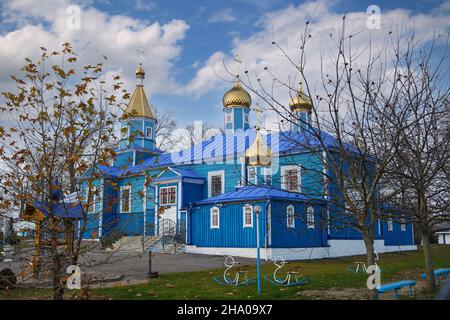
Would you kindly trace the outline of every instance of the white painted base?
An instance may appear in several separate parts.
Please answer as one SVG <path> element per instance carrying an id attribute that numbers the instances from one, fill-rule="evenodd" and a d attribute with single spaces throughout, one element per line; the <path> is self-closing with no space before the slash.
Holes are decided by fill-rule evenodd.
<path id="1" fill-rule="evenodd" d="M 274 260 L 277 256 L 281 256 L 286 260 L 303 260 L 329 258 L 357 255 L 364 255 L 366 252 L 363 240 L 329 240 L 329 247 L 294 248 L 261 248 L 261 258 L 267 260 Z M 186 245 L 185 252 L 190 253 L 214 255 L 230 255 L 240 257 L 256 258 L 256 248 L 241 248 L 219 247 L 198 247 L 190 245 Z M 417 250 L 417 246 L 413 245 L 395 246 L 384 246 L 384 240 L 374 240 L 374 246 L 377 253 L 407 251 Z"/>

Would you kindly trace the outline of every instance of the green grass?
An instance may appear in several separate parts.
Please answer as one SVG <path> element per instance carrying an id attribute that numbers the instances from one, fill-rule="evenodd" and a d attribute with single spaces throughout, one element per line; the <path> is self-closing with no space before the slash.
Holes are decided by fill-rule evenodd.
<path id="1" fill-rule="evenodd" d="M 302 299 L 321 298 L 320 292 L 331 290 L 338 291 L 351 288 L 362 289 L 361 297 L 363 298 L 367 277 L 363 274 L 355 274 L 347 271 L 346 267 L 353 264 L 353 256 L 344 258 L 315 260 L 290 263 L 289 265 L 298 265 L 302 266 L 301 273 L 309 279 L 309 283 L 305 285 L 296 287 L 275 286 L 262 279 L 262 296 L 257 296 L 256 291 L 256 284 L 240 286 L 220 285 L 212 281 L 213 276 L 222 276 L 223 269 L 219 269 L 204 271 L 166 274 L 145 284 L 122 286 L 90 290 L 90 298 L 97 299 L 185 299 L 189 300 L 202 299 Z M 379 265 L 383 268 L 382 281 L 384 283 L 406 278 L 419 280 L 419 276 L 423 271 L 423 252 L 419 250 L 414 252 L 380 254 Z M 51 290 L 18 290 L 0 291 L 0 299 L 47 299 L 51 297 Z M 434 264 L 436 268 L 443 267 L 450 267 L 450 249 L 446 246 L 434 246 L 433 251 Z M 262 276 L 273 272 L 273 267 L 271 263 L 262 265 Z M 74 291 L 67 291 L 66 298 L 77 298 L 81 293 Z M 256 266 L 251 266 L 248 274 L 252 277 L 256 277 Z M 305 294 L 311 290 L 318 290 L 319 294 L 311 295 Z"/>

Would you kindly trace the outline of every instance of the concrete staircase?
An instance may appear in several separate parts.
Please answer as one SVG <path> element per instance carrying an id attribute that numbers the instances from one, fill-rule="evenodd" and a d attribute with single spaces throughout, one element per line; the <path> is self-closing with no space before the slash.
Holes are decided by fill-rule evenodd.
<path id="1" fill-rule="evenodd" d="M 149 237 L 137 236 L 124 236 L 107 247 L 105 251 L 128 252 L 137 252 L 142 253 L 147 251 L 151 248 L 152 252 L 157 253 L 171 253 L 184 252 L 184 244 L 179 243 L 172 241 L 168 241 L 160 236 Z"/>
<path id="2" fill-rule="evenodd" d="M 184 252 L 185 250 L 185 245 L 183 244 L 176 243 L 172 244 L 166 244 L 163 246 L 162 247 L 162 253 L 171 253 Z"/>
<path id="3" fill-rule="evenodd" d="M 119 239 L 106 248 L 107 251 L 113 251 L 136 252 L 144 252 L 148 250 L 152 246 L 157 245 L 161 238 L 160 236 L 151 237 L 149 236 L 144 237 L 142 236 L 124 236 Z"/>

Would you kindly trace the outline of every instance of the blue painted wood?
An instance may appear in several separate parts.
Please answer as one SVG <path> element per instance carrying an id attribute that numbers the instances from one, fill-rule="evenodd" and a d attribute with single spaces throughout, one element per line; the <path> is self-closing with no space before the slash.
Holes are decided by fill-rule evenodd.
<path id="1" fill-rule="evenodd" d="M 322 224 L 324 214 L 326 214 L 326 207 L 323 205 L 312 205 L 315 213 L 315 228 L 307 228 L 306 220 L 307 222 L 306 208 L 310 205 L 307 203 L 302 203 L 286 201 L 272 201 L 271 203 L 271 231 L 272 242 L 271 247 L 276 248 L 282 248 L 321 247 L 326 246 L 326 240 L 323 236 L 324 230 L 326 230 L 326 226 Z M 295 228 L 288 228 L 287 223 L 287 205 L 293 205 L 295 210 Z"/>
<path id="2" fill-rule="evenodd" d="M 143 223 L 143 212 L 139 212 L 137 213 L 120 213 L 118 216 L 118 223 L 117 227 L 124 235 L 131 236 L 142 235 L 144 226 Z"/>
<path id="3" fill-rule="evenodd" d="M 228 204 L 220 209 L 220 229 L 211 229 L 210 222 L 210 210 L 213 205 L 205 205 L 197 207 L 190 211 L 188 221 L 190 221 L 189 227 L 191 231 L 190 236 L 190 244 L 198 246 L 207 247 L 256 247 L 256 215 L 254 212 L 253 221 L 253 227 L 244 227 L 243 220 L 243 204 Z M 252 202 L 252 206 L 259 205 L 262 209 L 260 223 L 260 241 L 264 244 L 264 239 L 267 232 L 266 223 L 266 219 L 265 202 Z"/>
<path id="4" fill-rule="evenodd" d="M 416 285 L 416 281 L 408 280 L 404 280 L 402 281 L 396 282 L 383 285 L 376 289 L 377 291 L 377 299 L 379 294 L 386 293 L 384 292 L 394 291 L 394 294 L 395 300 L 398 300 L 398 290 L 404 287 L 409 287 L 409 293 L 411 297 L 413 295 L 412 286 Z"/>
<path id="5" fill-rule="evenodd" d="M 450 268 L 443 268 L 439 269 L 436 269 L 434 270 L 434 274 L 436 282 L 436 285 L 439 286 L 440 284 L 440 276 L 443 275 L 444 275 L 447 280 L 449 279 Z M 428 274 L 424 273 L 421 275 L 422 279 L 426 279 Z"/>

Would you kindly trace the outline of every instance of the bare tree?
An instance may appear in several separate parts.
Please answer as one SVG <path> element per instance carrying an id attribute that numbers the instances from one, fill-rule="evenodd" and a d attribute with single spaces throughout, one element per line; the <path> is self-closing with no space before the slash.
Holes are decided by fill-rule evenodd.
<path id="1" fill-rule="evenodd" d="M 393 125 L 405 128 L 402 132 L 401 138 L 396 145 L 396 153 L 393 161 L 389 167 L 389 173 L 386 178 L 387 189 L 395 201 L 411 210 L 411 221 L 415 222 L 422 241 L 428 283 L 431 290 L 435 290 L 435 279 L 433 270 L 432 253 L 430 242 L 433 226 L 441 222 L 450 220 L 449 210 L 450 206 L 450 188 L 448 170 L 448 166 L 450 159 L 450 110 L 449 97 L 450 89 L 448 80 L 449 64 L 449 58 L 446 40 L 441 48 L 436 47 L 442 39 L 437 35 L 428 47 L 424 48 L 419 46 L 413 36 L 396 53 L 402 60 L 396 80 L 400 93 L 395 105 L 395 112 L 389 120 Z"/>
<path id="2" fill-rule="evenodd" d="M 416 99 L 397 79 L 403 77 L 403 67 L 406 62 L 401 54 L 403 43 L 400 35 L 393 41 L 391 32 L 387 33 L 383 45 L 377 48 L 370 40 L 365 48 L 357 49 L 351 44 L 364 34 L 346 32 L 345 15 L 338 33 L 330 34 L 330 42 L 332 49 L 321 55 L 321 70 L 316 92 L 311 89 L 315 87 L 308 76 L 308 64 L 306 49 L 312 36 L 308 21 L 300 38 L 300 50 L 298 59 L 289 56 L 277 43 L 273 42 L 290 63 L 293 69 L 299 72 L 301 85 L 299 89 L 290 82 L 282 81 L 271 72 L 269 67 L 264 68 L 273 79 L 273 86 L 268 88 L 258 79 L 256 86 L 248 75 L 244 85 L 265 101 L 269 110 L 275 113 L 280 121 L 281 134 L 295 147 L 306 149 L 322 163 L 323 171 L 317 173 L 322 176 L 322 183 L 324 187 L 324 197 L 329 200 L 330 214 L 325 218 L 331 228 L 355 230 L 363 240 L 366 248 L 367 264 L 373 266 L 375 257 L 374 243 L 376 226 L 379 220 L 392 218 L 392 213 L 385 214 L 381 204 L 390 199 L 380 192 L 380 185 L 398 154 L 399 148 L 405 141 L 411 139 L 407 133 L 412 124 L 402 120 L 409 118 L 410 110 L 404 102 L 407 96 L 412 100 Z M 300 101 L 301 110 L 286 106 L 285 102 L 276 98 L 274 93 L 277 87 L 284 87 L 293 92 L 292 98 Z M 287 125 L 300 127 L 300 135 L 283 132 Z M 436 164 L 429 164 L 437 172 L 443 172 Z M 374 297 L 375 293 L 372 289 L 369 296 Z M 411 76 L 417 73 L 411 70 Z"/>
<path id="3" fill-rule="evenodd" d="M 154 108 L 155 116 L 157 120 L 155 131 L 155 135 L 156 145 L 159 150 L 165 151 L 169 149 L 174 143 L 173 138 L 173 132 L 176 128 L 176 123 L 173 116 L 173 112 L 167 111 L 162 112 L 158 110 L 160 109 Z"/>

